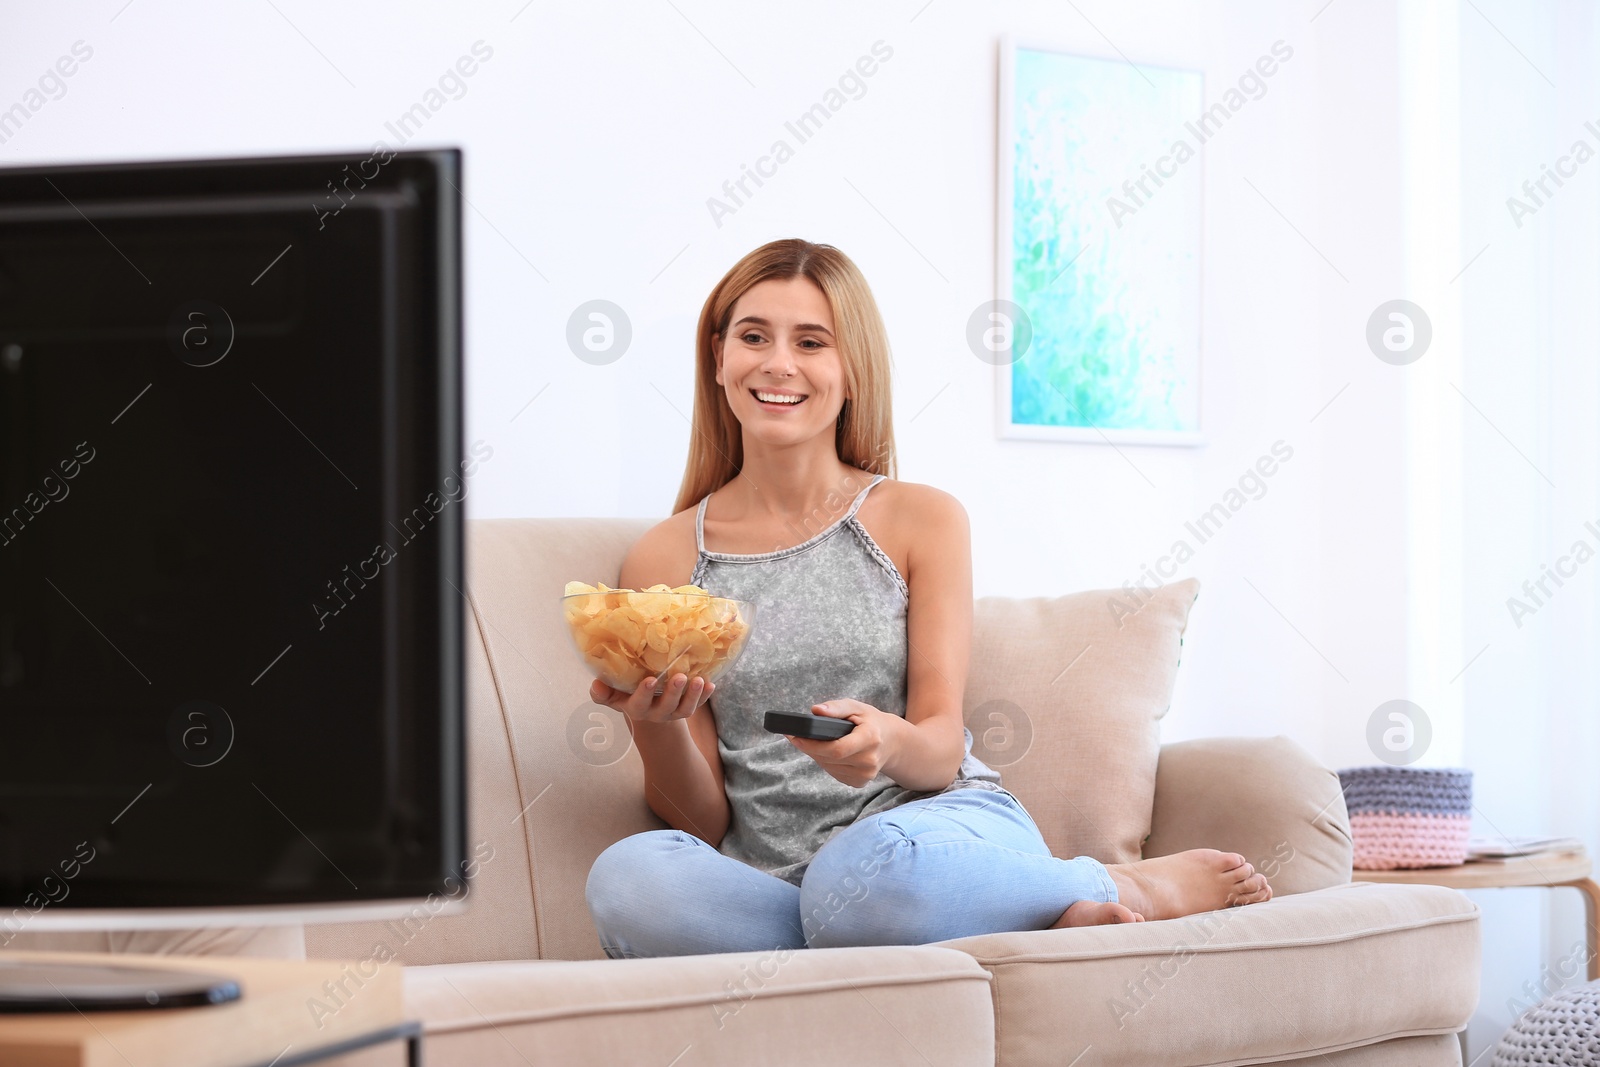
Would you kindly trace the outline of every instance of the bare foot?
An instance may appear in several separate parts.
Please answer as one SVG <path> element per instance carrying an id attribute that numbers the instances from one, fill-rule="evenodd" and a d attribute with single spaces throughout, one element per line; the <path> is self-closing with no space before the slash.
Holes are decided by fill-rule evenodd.
<path id="1" fill-rule="evenodd" d="M 1140 922 L 1144 921 L 1144 917 L 1121 903 L 1081 900 L 1070 906 L 1050 928 L 1055 929 L 1060 928 Z"/>
<path id="2" fill-rule="evenodd" d="M 1127 864 L 1109 865 L 1108 870 L 1118 889 L 1120 902 L 1146 919 L 1159 920 L 1269 900 L 1273 892 L 1265 877 L 1255 871 L 1242 855 L 1210 849 L 1194 849 L 1170 855 Z"/>

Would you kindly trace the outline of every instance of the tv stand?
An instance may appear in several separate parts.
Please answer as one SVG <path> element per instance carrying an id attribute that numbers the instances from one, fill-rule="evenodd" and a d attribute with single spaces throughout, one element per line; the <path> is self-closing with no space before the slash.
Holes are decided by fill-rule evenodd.
<path id="1" fill-rule="evenodd" d="M 33 1014 L 51 1012 L 131 1011 L 215 1005 L 237 1000 L 241 994 L 237 981 L 212 972 L 145 967 L 137 964 L 0 958 L 0 1014 Z"/>

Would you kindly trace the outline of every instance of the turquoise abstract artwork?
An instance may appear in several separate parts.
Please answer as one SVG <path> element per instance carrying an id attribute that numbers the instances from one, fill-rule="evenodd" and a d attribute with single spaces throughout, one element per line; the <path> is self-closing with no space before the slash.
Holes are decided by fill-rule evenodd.
<path id="1" fill-rule="evenodd" d="M 1002 97 L 1000 296 L 1019 306 L 1031 331 L 1025 352 L 1001 368 L 1004 435 L 1182 444 L 1199 443 L 1202 191 L 1202 145 L 1216 130 L 1203 124 L 1203 81 L 1201 73 L 1015 46 L 1008 52 L 1011 86 Z"/>

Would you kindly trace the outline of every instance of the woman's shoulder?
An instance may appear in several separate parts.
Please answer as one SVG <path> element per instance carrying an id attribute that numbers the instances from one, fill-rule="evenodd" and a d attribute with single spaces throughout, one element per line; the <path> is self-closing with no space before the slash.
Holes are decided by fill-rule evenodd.
<path id="1" fill-rule="evenodd" d="M 922 527 L 926 524 L 948 525 L 952 523 L 964 526 L 967 522 L 966 511 L 958 499 L 950 493 L 935 486 L 886 478 L 873 489 L 867 500 L 882 495 L 879 501 L 884 511 L 892 515 L 896 522 L 902 522 L 912 528 Z M 693 519 L 692 513 L 690 517 L 691 535 Z"/>
<path id="2" fill-rule="evenodd" d="M 948 568 L 970 557 L 970 526 L 965 509 L 954 495 L 933 486 L 886 478 L 873 489 L 862 508 L 864 521 L 881 548 L 887 553 L 909 585 L 917 584 L 920 574 Z"/>
<path id="3" fill-rule="evenodd" d="M 629 549 L 619 576 L 619 585 L 624 588 L 642 588 L 659 583 L 675 586 L 688 584 L 698 561 L 698 549 L 695 531 L 696 505 L 685 509 L 657 523 L 640 536 Z"/>

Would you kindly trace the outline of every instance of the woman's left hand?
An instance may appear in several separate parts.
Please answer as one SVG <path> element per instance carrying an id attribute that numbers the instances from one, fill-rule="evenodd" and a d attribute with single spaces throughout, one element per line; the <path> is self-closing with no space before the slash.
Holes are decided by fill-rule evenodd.
<path id="1" fill-rule="evenodd" d="M 894 740 L 893 727 L 887 720 L 904 721 L 855 699 L 841 698 L 811 706 L 811 712 L 820 716 L 848 719 L 855 724 L 851 733 L 832 741 L 815 740 L 786 735 L 791 743 L 814 760 L 834 778 L 854 788 L 862 788 L 879 775 L 890 758 Z"/>

